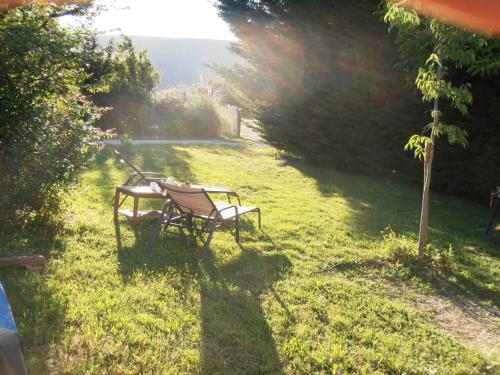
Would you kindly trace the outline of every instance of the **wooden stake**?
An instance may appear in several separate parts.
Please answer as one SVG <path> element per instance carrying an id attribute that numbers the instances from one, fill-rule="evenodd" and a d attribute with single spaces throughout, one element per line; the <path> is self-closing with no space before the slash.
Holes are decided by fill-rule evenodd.
<path id="1" fill-rule="evenodd" d="M 31 256 L 20 256 L 6 257 L 0 258 L 0 266 L 21 266 L 25 267 L 29 270 L 35 271 L 37 272 L 41 272 L 45 266 L 46 260 L 42 255 L 35 255 Z"/>

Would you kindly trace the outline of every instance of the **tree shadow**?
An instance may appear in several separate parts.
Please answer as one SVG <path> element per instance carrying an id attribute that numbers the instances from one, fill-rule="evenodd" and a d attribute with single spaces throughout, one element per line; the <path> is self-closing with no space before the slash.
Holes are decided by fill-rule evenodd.
<path id="1" fill-rule="evenodd" d="M 12 309 L 21 338 L 26 365 L 30 373 L 37 374 L 50 373 L 51 358 L 49 348 L 54 343 L 60 342 L 67 310 L 67 302 L 51 284 L 45 275 L 15 267 L 1 267 L 1 279 Z M 41 236 L 31 233 L 24 236 L 16 233 L 8 236 L 1 235 L 0 256 L 27 255 L 39 254 L 44 256 L 48 259 L 64 250 L 65 244 L 58 238 L 47 236 Z"/>
<path id="2" fill-rule="evenodd" d="M 220 263 L 217 259 L 217 249 L 211 250 L 202 263 L 199 258 L 201 248 L 199 239 L 186 233 L 183 237 L 171 234 L 162 234 L 151 252 L 145 250 L 151 231 L 151 225 L 146 223 L 116 223 L 117 229 L 122 225 L 130 226 L 135 235 L 135 242 L 130 246 L 122 246 L 118 253 L 119 268 L 126 283 L 138 272 L 147 271 L 148 276 L 172 270 L 180 274 L 182 281 L 178 287 L 190 290 L 195 282 L 199 287 L 201 300 L 200 314 L 202 334 L 201 341 L 202 374 L 246 374 L 250 373 L 271 374 L 283 373 L 277 349 L 260 300 L 263 294 L 268 293 L 276 299 L 287 315 L 291 315 L 285 304 L 279 297 L 273 286 L 290 269 L 291 264 L 286 256 L 279 254 L 262 254 L 252 249 L 252 239 L 255 233 L 246 233 L 236 255 L 228 261 Z M 253 229 L 252 222 L 246 222 L 245 229 Z"/>
<path id="3" fill-rule="evenodd" d="M 458 275 L 453 276 L 458 279 L 455 283 L 449 279 L 450 274 L 436 273 L 430 269 L 422 267 L 416 262 L 404 265 L 398 264 L 396 265 L 387 260 L 379 259 L 368 259 L 360 261 L 348 260 L 343 260 L 336 262 L 328 262 L 322 270 L 331 273 L 342 273 L 347 276 L 358 277 L 361 275 L 367 279 L 374 279 L 373 269 L 383 271 L 384 275 L 384 280 L 391 285 L 391 290 L 399 292 L 406 287 L 411 286 L 413 281 L 417 279 L 432 287 L 433 294 L 451 303 L 460 309 L 464 315 L 477 319 L 482 319 L 486 313 L 498 317 L 498 309 L 499 305 L 498 296 L 493 290 L 486 288 L 482 285 Z M 492 302 L 492 306 L 479 303 L 477 298 L 478 294 L 485 298 L 489 298 Z M 403 272 L 400 268 L 404 268 Z"/>
<path id="4" fill-rule="evenodd" d="M 98 189 L 101 201 L 106 202 L 111 202 L 114 195 L 114 188 L 119 182 L 111 174 L 110 168 L 108 162 L 112 155 L 111 151 L 107 149 L 104 149 L 97 154 L 94 163 L 94 170 L 98 171 L 99 175 L 95 181 L 93 181 L 94 184 Z"/>
<path id="5" fill-rule="evenodd" d="M 199 248 L 197 239 L 186 234 L 182 235 L 168 234 L 162 233 L 158 239 L 152 251 L 147 251 L 147 245 L 152 233 L 153 226 L 153 222 L 140 222 L 134 223 L 127 221 L 123 221 L 115 220 L 115 229 L 117 237 L 118 264 L 124 283 L 128 283 L 137 271 L 147 270 L 149 275 L 159 274 L 164 273 L 172 268 L 177 272 L 190 276 L 196 276 L 199 272 L 198 267 L 199 259 L 195 249 Z M 126 227 L 134 233 L 134 243 L 124 246 L 121 237 L 122 227 Z"/>
<path id="6" fill-rule="evenodd" d="M 393 282 L 403 281 L 399 277 L 417 278 L 432 287 L 434 292 L 446 296 L 451 296 L 458 302 L 472 297 L 491 300 L 495 305 L 499 305 L 497 292 L 489 286 L 497 283 L 495 274 L 485 266 L 488 262 L 477 260 L 486 256 L 497 258 L 500 254 L 499 248 L 483 240 L 484 232 L 488 218 L 487 208 L 482 208 L 474 203 L 452 198 L 439 193 L 432 193 L 431 202 L 430 233 L 431 242 L 435 247 L 443 249 L 451 246 L 455 253 L 455 260 L 458 272 L 448 275 L 441 276 L 430 270 L 416 265 L 407 268 L 407 272 L 402 275 L 395 273 Z M 421 193 L 418 187 L 406 184 L 398 177 L 370 177 L 341 173 L 329 168 L 324 168 L 310 165 L 301 159 L 284 159 L 285 164 L 296 169 L 305 175 L 314 179 L 321 194 L 326 197 L 340 196 L 345 199 L 350 208 L 349 222 L 356 237 L 362 240 L 382 241 L 380 231 L 390 225 L 398 235 L 403 235 L 414 239 L 418 238 L 418 228 L 420 213 Z M 356 269 L 379 268 L 370 258 L 365 261 L 347 261 L 353 264 L 341 266 L 337 264 L 336 267 L 344 267 Z"/>
<path id="7" fill-rule="evenodd" d="M 380 238 L 381 225 L 390 224 L 397 228 L 397 233 L 412 233 L 418 223 L 420 203 L 420 197 L 418 189 L 403 185 L 391 177 L 384 178 L 370 177 L 339 172 L 331 168 L 320 167 L 312 165 L 301 159 L 287 158 L 282 162 L 286 165 L 294 168 L 304 175 L 314 179 L 318 190 L 326 198 L 340 196 L 346 200 L 350 208 L 352 222 L 359 238 L 371 240 L 375 238 Z M 398 219 L 397 223 L 391 223 L 396 216 Z M 397 206 L 393 203 L 397 201 Z"/>
<path id="8" fill-rule="evenodd" d="M 168 146 L 170 147 L 152 148 L 146 152 L 142 153 L 142 165 L 146 170 L 157 171 L 165 174 L 165 175 L 174 177 L 178 181 L 194 183 L 198 182 L 196 177 L 192 172 L 190 166 L 191 155 L 187 151 L 175 146 Z"/>
<path id="9" fill-rule="evenodd" d="M 167 176 L 171 176 L 181 181 L 197 182 L 195 176 L 191 171 L 189 161 L 191 157 L 189 153 L 175 146 L 149 147 L 146 150 L 139 146 L 130 148 L 125 151 L 121 150 L 123 156 L 140 170 L 162 173 Z M 128 176 L 135 172 L 128 165 L 121 163 L 119 159 L 111 153 L 111 149 L 105 149 L 98 154 L 94 162 L 94 169 L 98 171 L 99 175 L 93 183 L 97 186 L 102 200 L 111 204 L 114 196 L 114 189 L 116 185 L 123 184 L 126 180 Z M 156 208 L 153 200 L 144 200 L 145 207 Z M 110 166 L 110 158 L 113 166 L 117 173 L 112 173 Z M 120 150 L 120 146 L 115 148 Z"/>
<path id="10" fill-rule="evenodd" d="M 239 256 L 220 267 L 216 267 L 211 256 L 202 264 L 206 273 L 200 282 L 202 331 L 202 374 L 278 374 L 283 373 L 282 366 L 271 330 L 267 322 L 260 298 L 264 293 L 269 292 L 276 298 L 277 295 L 272 286 L 290 269 L 291 264 L 287 257 L 281 254 L 263 255 L 250 250 L 244 250 Z M 285 308 L 289 312 L 281 299 L 278 299 Z"/>

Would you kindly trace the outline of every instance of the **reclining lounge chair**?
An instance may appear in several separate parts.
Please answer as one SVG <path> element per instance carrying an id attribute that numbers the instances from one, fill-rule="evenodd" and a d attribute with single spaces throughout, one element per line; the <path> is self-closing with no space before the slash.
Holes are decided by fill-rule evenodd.
<path id="1" fill-rule="evenodd" d="M 153 191 L 150 186 L 151 182 L 158 182 L 168 178 L 162 173 L 142 171 L 126 159 L 123 156 L 118 150 L 114 149 L 113 154 L 120 159 L 121 162 L 127 164 L 134 172 L 126 180 L 123 184 L 116 186 L 114 198 L 114 219 L 118 219 L 118 213 L 125 215 L 128 219 L 134 220 L 153 219 L 159 216 L 159 211 L 139 211 L 138 205 L 141 198 L 164 199 L 163 194 Z M 120 210 L 120 208 L 128 197 L 133 197 L 134 201 L 134 206 L 133 211 L 127 210 Z M 121 198 L 122 194 L 125 197 Z"/>
<path id="2" fill-rule="evenodd" d="M 261 212 L 259 208 L 238 206 L 223 202 L 213 202 L 207 192 L 204 188 L 194 187 L 187 185 L 179 185 L 160 182 L 159 185 L 166 190 L 168 199 L 163 209 L 160 217 L 155 226 L 147 248 L 150 251 L 159 235 L 163 224 L 167 229 L 169 226 L 188 229 L 191 232 L 195 231 L 208 233 L 200 258 L 203 260 L 207 252 L 215 230 L 226 224 L 235 224 L 235 240 L 240 243 L 240 217 L 250 212 L 254 212 L 258 213 L 258 221 L 259 229 L 261 226 Z M 196 226 L 195 221 L 201 222 L 201 225 Z"/>
<path id="3" fill-rule="evenodd" d="M 150 182 L 157 182 L 163 180 L 167 178 L 164 174 L 155 172 L 141 171 L 134 165 L 126 159 L 123 156 L 117 149 L 113 149 L 113 153 L 116 157 L 120 159 L 121 162 L 126 164 L 134 171 L 127 179 L 122 185 L 125 186 L 137 186 L 141 184 L 149 186 Z"/>

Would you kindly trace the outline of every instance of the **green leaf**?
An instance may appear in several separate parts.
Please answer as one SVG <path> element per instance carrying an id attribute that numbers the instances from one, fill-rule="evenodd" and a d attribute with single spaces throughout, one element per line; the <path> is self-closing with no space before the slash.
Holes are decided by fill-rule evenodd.
<path id="1" fill-rule="evenodd" d="M 428 144 L 432 143 L 432 142 L 431 138 L 427 136 L 417 135 L 412 135 L 409 140 L 405 146 L 405 150 L 413 150 L 414 152 L 414 156 L 422 161 L 425 157 L 425 151 Z"/>

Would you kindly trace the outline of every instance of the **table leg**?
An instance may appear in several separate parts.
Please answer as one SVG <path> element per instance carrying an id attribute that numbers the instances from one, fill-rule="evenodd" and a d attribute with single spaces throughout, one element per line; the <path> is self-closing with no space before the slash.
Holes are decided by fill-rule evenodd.
<path id="1" fill-rule="evenodd" d="M 115 221 L 117 219 L 120 199 L 120 196 L 121 194 L 119 189 L 116 189 L 115 191 L 114 208 L 114 217 Z"/>

